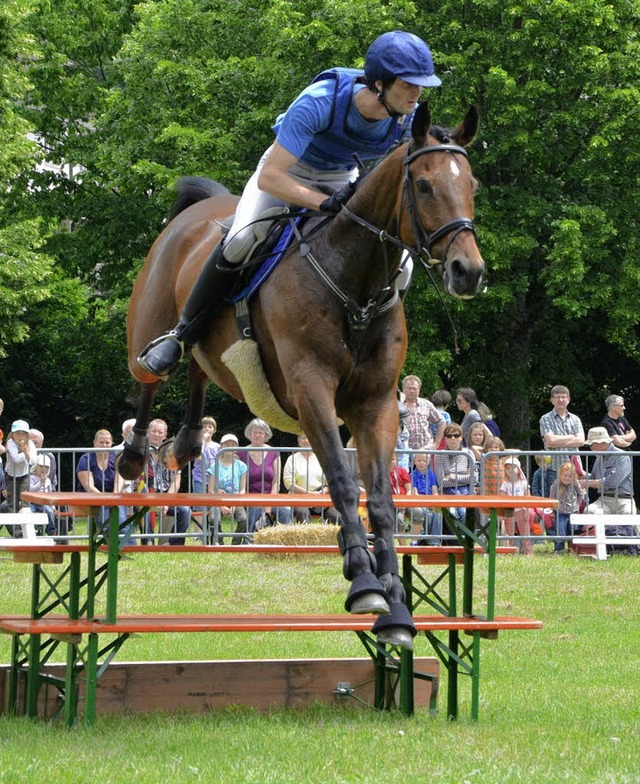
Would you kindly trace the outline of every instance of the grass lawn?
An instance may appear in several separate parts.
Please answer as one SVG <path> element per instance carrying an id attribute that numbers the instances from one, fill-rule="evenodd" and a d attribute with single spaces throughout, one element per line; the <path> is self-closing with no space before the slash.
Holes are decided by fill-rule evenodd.
<path id="1" fill-rule="evenodd" d="M 551 555 L 543 545 L 533 558 L 501 557 L 498 562 L 497 613 L 540 618 L 545 625 L 542 631 L 502 632 L 497 641 L 483 641 L 480 722 L 469 721 L 469 682 L 461 678 L 461 718 L 456 724 L 446 721 L 445 686 L 441 689 L 439 716 L 432 720 L 424 709 L 408 720 L 395 713 L 378 713 L 349 705 L 262 714 L 241 707 L 204 715 L 101 716 L 90 730 L 0 717 L 0 782 L 135 782 L 139 784 L 162 782 L 306 783 L 399 782 L 572 782 L 600 784 L 640 782 L 640 559 L 620 556 L 602 562 Z M 209 557 L 178 553 L 138 555 L 121 563 L 120 609 L 124 612 L 341 612 L 347 586 L 337 557 L 295 559 L 232 554 Z M 119 660 L 283 658 L 365 655 L 354 634 L 271 634 L 150 636 L 127 640 Z M 28 612 L 30 567 L 1 559 L 2 612 Z M 480 593 L 485 585 L 485 562 L 478 558 L 476 570 Z M 9 661 L 9 639 L 0 638 L 0 661 Z M 416 654 L 431 655 L 427 640 L 417 639 Z"/>

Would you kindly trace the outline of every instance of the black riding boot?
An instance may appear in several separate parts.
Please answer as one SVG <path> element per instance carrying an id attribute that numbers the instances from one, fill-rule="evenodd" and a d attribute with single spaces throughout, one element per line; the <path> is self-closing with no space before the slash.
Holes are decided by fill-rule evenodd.
<path id="1" fill-rule="evenodd" d="M 149 343 L 137 358 L 138 363 L 149 372 L 163 380 L 171 374 L 182 358 L 203 335 L 211 320 L 221 307 L 228 302 L 227 298 L 231 291 L 236 280 L 232 268 L 221 269 L 219 265 L 225 262 L 222 252 L 222 242 L 219 242 L 206 261 L 186 302 L 178 323 L 171 331 Z"/>

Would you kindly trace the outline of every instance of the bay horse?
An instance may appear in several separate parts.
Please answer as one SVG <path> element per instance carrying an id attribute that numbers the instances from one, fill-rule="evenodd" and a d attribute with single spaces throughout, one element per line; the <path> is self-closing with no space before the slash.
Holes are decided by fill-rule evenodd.
<path id="1" fill-rule="evenodd" d="M 173 447 L 176 464 L 182 466 L 199 453 L 205 390 L 209 378 L 237 399 L 247 400 L 255 415 L 267 419 L 260 402 L 270 395 L 280 413 L 267 420 L 278 428 L 306 433 L 327 478 L 330 495 L 341 520 L 338 539 L 343 557 L 343 573 L 351 583 L 345 606 L 349 612 L 378 614 L 373 630 L 379 642 L 410 648 L 416 631 L 404 598 L 394 546 L 395 516 L 390 479 L 390 462 L 398 432 L 397 386 L 406 351 L 407 339 L 403 306 L 396 284 L 404 252 L 427 261 L 439 271 L 445 291 L 457 298 L 472 298 L 481 285 L 485 265 L 476 243 L 473 199 L 476 186 L 465 148 L 478 132 L 478 114 L 473 106 L 454 130 L 431 126 L 428 106 L 422 103 L 413 117 L 411 139 L 393 150 L 362 179 L 346 206 L 335 218 L 315 218 L 315 230 L 289 249 L 250 303 L 250 319 L 257 349 L 249 365 L 262 365 L 264 377 L 257 394 L 250 395 L 222 359 L 241 338 L 233 307 L 228 306 L 214 319 L 206 336 L 194 347 L 190 361 L 187 411 Z M 155 242 L 134 284 L 128 315 L 129 372 L 143 385 L 134 430 L 119 462 L 119 472 L 126 478 L 138 477 L 144 465 L 150 409 L 160 380 L 146 372 L 135 360 L 147 343 L 174 325 L 200 269 L 221 235 L 221 224 L 232 215 L 238 199 L 216 184 L 198 178 L 200 186 L 197 193 L 180 192 L 173 218 Z M 346 423 L 355 441 L 374 542 L 372 553 L 358 513 L 359 489 L 341 442 L 338 418 Z"/>

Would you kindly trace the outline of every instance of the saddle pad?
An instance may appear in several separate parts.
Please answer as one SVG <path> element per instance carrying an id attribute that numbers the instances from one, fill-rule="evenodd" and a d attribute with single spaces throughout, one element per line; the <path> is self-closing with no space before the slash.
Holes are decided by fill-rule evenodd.
<path id="1" fill-rule="evenodd" d="M 257 292 L 261 286 L 267 279 L 281 259 L 291 243 L 295 235 L 294 235 L 292 223 L 298 228 L 304 217 L 300 216 L 291 219 L 286 223 L 276 244 L 269 255 L 258 267 L 245 287 L 232 297 L 230 301 L 234 304 L 243 299 L 250 300 Z"/>

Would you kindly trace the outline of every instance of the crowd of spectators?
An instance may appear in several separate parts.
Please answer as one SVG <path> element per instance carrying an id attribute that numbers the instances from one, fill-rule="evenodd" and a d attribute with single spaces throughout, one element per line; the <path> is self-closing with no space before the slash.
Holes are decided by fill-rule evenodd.
<path id="1" fill-rule="evenodd" d="M 625 416 L 624 399 L 618 395 L 607 396 L 603 421 L 586 434 L 580 418 L 568 410 L 571 400 L 568 388 L 557 384 L 550 393 L 551 408 L 538 422 L 544 451 L 535 455 L 510 448 L 500 438 L 500 428 L 492 413 L 471 388 L 460 387 L 454 395 L 441 388 L 430 399 L 420 396 L 422 384 L 418 376 L 408 375 L 402 385 L 398 438 L 389 476 L 393 493 L 425 495 L 424 508 L 398 508 L 396 530 L 418 544 L 439 544 L 451 533 L 440 510 L 429 506 L 427 496 L 482 494 L 513 496 L 531 495 L 559 499 L 559 509 L 501 509 L 500 530 L 507 541 L 518 544 L 522 553 L 532 554 L 532 536 L 546 535 L 552 540 L 555 553 L 563 553 L 572 534 L 571 515 L 583 513 L 634 514 L 632 460 L 625 452 L 632 449 L 637 435 Z M 172 463 L 167 422 L 155 418 L 148 428 L 149 456 L 145 472 L 134 481 L 124 482 L 116 471 L 117 459 L 135 422 L 131 418 L 122 423 L 122 442 L 114 448 L 111 432 L 102 428 L 95 433 L 92 448 L 74 461 L 75 490 L 88 493 L 121 492 L 176 493 L 183 489 L 204 493 L 280 495 L 277 505 L 266 499 L 263 507 L 228 506 L 191 508 L 185 505 L 157 505 L 145 516 L 139 535 L 143 542 L 183 544 L 194 520 L 204 532 L 211 528 L 218 541 L 249 542 L 254 532 L 267 525 L 317 521 L 340 522 L 336 509 L 316 503 L 313 497 L 328 494 L 328 483 L 305 434 L 282 465 L 282 450 L 269 448 L 272 432 L 267 423 L 255 417 L 245 428 L 246 447 L 233 432 L 216 441 L 217 420 L 210 416 L 203 417 L 202 454 L 190 465 L 187 482 Z M 48 493 L 58 489 L 59 471 L 55 453 L 44 449 L 44 434 L 18 418 L 10 426 L 6 440 L 0 440 L 0 511 L 17 511 L 27 505 L 20 494 L 27 489 Z M 47 534 L 61 533 L 52 504 L 31 505 L 31 509 L 48 514 Z M 292 508 L 283 504 L 281 491 L 309 495 L 309 506 Z M 471 517 L 479 530 L 484 523 L 483 514 L 468 515 L 453 503 L 449 511 L 462 522 Z M 109 515 L 108 507 L 96 507 L 96 521 L 105 526 Z M 120 508 L 120 522 L 126 520 L 132 509 Z M 454 401 L 460 415 L 453 418 L 448 409 Z M 580 449 L 586 445 L 594 453 L 589 459 Z M 351 461 L 357 475 L 357 458 Z"/>

